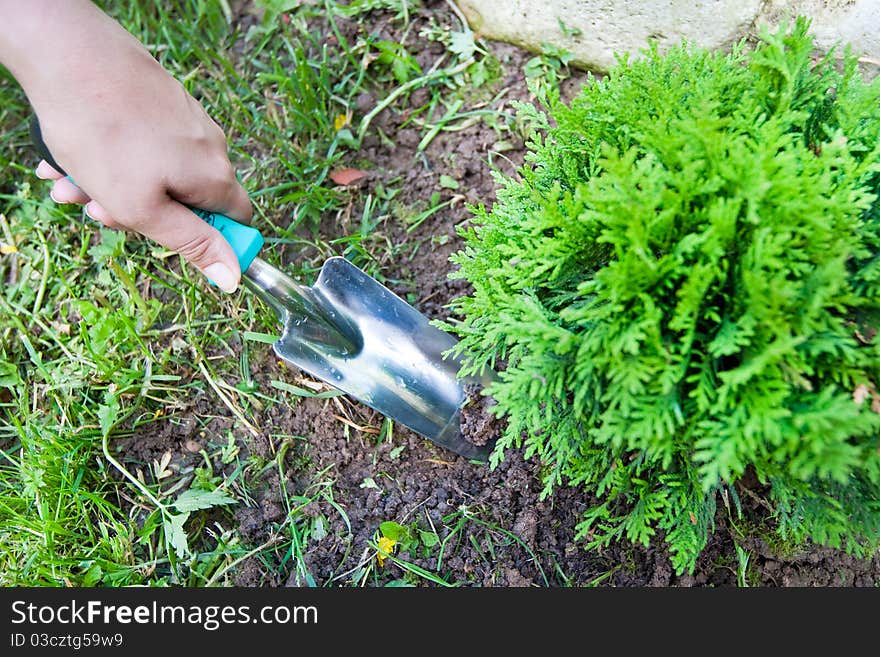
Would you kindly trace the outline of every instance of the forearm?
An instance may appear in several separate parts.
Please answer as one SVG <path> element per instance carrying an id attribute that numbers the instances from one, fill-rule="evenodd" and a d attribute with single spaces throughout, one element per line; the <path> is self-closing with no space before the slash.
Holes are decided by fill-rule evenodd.
<path id="1" fill-rule="evenodd" d="M 140 50 L 145 58 L 150 57 L 142 45 L 116 22 L 88 0 L 0 0 L 0 61 L 22 86 L 33 103 L 51 99 L 54 80 L 66 79 L 75 85 L 80 82 L 86 83 L 86 88 L 93 87 L 96 80 L 102 80 L 111 87 L 115 78 L 126 74 L 108 53 L 118 52 L 120 47 L 130 50 Z"/>

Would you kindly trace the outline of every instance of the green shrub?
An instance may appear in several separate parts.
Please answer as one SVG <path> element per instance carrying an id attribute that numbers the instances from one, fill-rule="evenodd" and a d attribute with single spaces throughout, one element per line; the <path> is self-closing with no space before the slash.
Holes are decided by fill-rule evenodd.
<path id="1" fill-rule="evenodd" d="M 537 132 L 517 178 L 501 178 L 493 208 L 473 208 L 475 226 L 463 232 L 466 247 L 452 258 L 474 293 L 455 301 L 464 374 L 492 365 L 503 371 L 491 392 L 508 424 L 491 460 L 496 466 L 508 448 L 524 446 L 525 457 L 542 460 L 547 494 L 560 482 L 582 487 L 593 502 L 578 527 L 589 548 L 624 539 L 647 545 L 655 535 L 666 540 L 675 570 L 691 572 L 713 529 L 717 498 L 738 501 L 734 485 L 748 472 L 757 477 L 781 538 L 794 544 L 810 540 L 867 558 L 880 544 L 880 338 L 874 339 L 880 316 L 880 79 L 866 84 L 851 53 L 814 61 L 808 20 L 799 19 L 793 27 L 764 33 L 754 50 L 741 44 L 729 53 L 712 53 L 685 44 L 662 55 L 653 47 L 637 62 L 623 57 L 605 79 L 591 79 L 568 106 L 552 93 L 543 100 L 546 112 L 526 105 Z"/>

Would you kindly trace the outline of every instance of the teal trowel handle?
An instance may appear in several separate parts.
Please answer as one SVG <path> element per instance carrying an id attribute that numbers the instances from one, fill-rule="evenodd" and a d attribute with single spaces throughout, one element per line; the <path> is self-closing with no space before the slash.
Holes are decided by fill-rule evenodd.
<path id="1" fill-rule="evenodd" d="M 243 274 L 248 268 L 261 249 L 264 243 L 264 238 L 258 230 L 250 226 L 237 222 L 222 214 L 195 208 L 190 208 L 193 212 L 220 232 L 232 248 L 237 257 L 240 269 Z"/>
<path id="2" fill-rule="evenodd" d="M 264 238 L 257 229 L 237 222 L 222 214 L 190 207 L 195 214 L 219 231 L 230 245 L 236 254 L 241 272 L 246 272 L 248 268 L 261 249 L 264 243 Z M 38 119 L 33 114 L 30 125 L 30 136 L 41 158 L 45 160 L 59 172 L 66 175 L 65 171 L 57 163 L 52 156 L 42 137 Z"/>

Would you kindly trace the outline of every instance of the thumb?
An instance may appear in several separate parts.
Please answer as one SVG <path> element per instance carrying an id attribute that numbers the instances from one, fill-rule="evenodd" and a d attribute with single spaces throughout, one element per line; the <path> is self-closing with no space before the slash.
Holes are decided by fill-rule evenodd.
<path id="1" fill-rule="evenodd" d="M 189 208 L 169 198 L 160 207 L 150 222 L 138 227 L 137 231 L 176 252 L 199 270 L 211 281 L 227 293 L 235 292 L 239 284 L 241 273 L 237 258 L 232 248 L 218 231 L 200 218 Z"/>

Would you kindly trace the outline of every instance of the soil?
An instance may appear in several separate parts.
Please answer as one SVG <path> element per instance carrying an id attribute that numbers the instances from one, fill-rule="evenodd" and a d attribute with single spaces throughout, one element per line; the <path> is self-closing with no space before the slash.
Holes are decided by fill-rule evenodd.
<path id="1" fill-rule="evenodd" d="M 268 467 L 258 474 L 249 499 L 242 501 L 233 516 L 237 531 L 252 546 L 282 541 L 279 528 L 285 520 L 285 498 L 307 500 L 293 520 L 307 538 L 300 547 L 304 568 L 296 568 L 286 549 L 268 550 L 238 565 L 232 581 L 238 586 L 377 585 L 406 582 L 418 586 L 436 585 L 389 559 L 381 566 L 375 558 L 379 524 L 390 520 L 411 528 L 413 540 L 399 544 L 394 557 L 436 574 L 448 582 L 476 586 L 720 587 L 741 585 L 735 541 L 750 554 L 747 583 L 754 587 L 877 586 L 880 582 L 880 558 L 862 562 L 833 549 L 809 546 L 794 554 L 784 554 L 759 536 L 772 536 L 772 531 L 756 532 L 752 539 L 735 534 L 726 507 L 720 502 L 714 532 L 692 575 L 676 575 L 661 539 L 648 548 L 627 544 L 587 551 L 575 528 L 591 499 L 581 489 L 558 486 L 551 495 L 542 496 L 541 463 L 525 459 L 522 449 L 508 449 L 497 467 L 470 462 L 401 427 L 379 440 L 383 417 L 346 397 L 306 398 L 253 411 L 257 435 L 248 435 L 217 399 L 205 394 L 168 421 L 152 423 L 135 437 L 115 441 L 124 460 L 150 463 L 170 450 L 173 462 L 184 472 L 200 464 L 199 449 L 234 428 L 244 451 L 269 460 L 283 454 L 284 468 Z M 423 208 L 433 193 L 454 202 L 408 233 L 403 221 L 387 222 L 393 243 L 423 242 L 416 256 L 383 263 L 383 273 L 396 292 L 430 318 L 450 318 L 449 301 L 467 292 L 467 283 L 447 277 L 454 269 L 448 257 L 463 246 L 457 231 L 471 220 L 470 204 L 492 204 L 497 186 L 491 168 L 512 176 L 523 160 L 524 144 L 514 133 L 500 134 L 481 121 L 457 132 L 439 132 L 422 154 L 416 149 L 424 133 L 407 122 L 410 112 L 428 99 L 418 90 L 393 110 L 381 112 L 374 123 L 393 143 L 371 136 L 351 159 L 351 167 L 371 163 L 370 175 L 359 183 L 362 197 L 384 182 L 401 190 L 396 200 L 402 207 Z M 522 70 L 530 54 L 504 43 L 487 43 L 503 70 L 500 81 L 486 100 L 492 108 L 512 112 L 511 100 L 531 100 Z M 457 25 L 448 2 L 427 1 L 413 11 L 406 43 L 426 70 L 441 56 L 444 47 L 416 36 L 432 19 L 443 25 Z M 491 412 L 492 401 L 469 390 L 462 423 L 465 435 L 477 444 L 496 439 L 503 425 Z M 267 389 L 272 378 L 302 386 L 303 374 L 278 364 L 269 347 L 249 353 L 254 382 Z M 377 32 L 392 40 L 403 38 L 390 15 L 372 13 L 353 21 L 338 20 L 341 33 L 355 41 L 358 34 Z M 740 483 L 745 517 L 740 526 L 767 526 L 766 513 L 750 490 L 758 485 L 746 480 Z M 382 98 L 378 92 L 359 97 L 354 124 Z M 563 86 L 563 94 L 575 93 L 584 76 L 575 70 Z M 441 175 L 459 182 L 457 190 L 440 185 Z M 489 153 L 501 138 L 509 143 L 503 153 Z M 325 226 L 328 233 L 342 234 L 349 226 Z"/>
<path id="2" fill-rule="evenodd" d="M 493 409 L 497 404 L 491 396 L 485 394 L 481 385 L 476 383 L 464 383 L 462 386 L 464 394 L 464 401 L 461 408 L 460 428 L 462 436 L 471 443 L 480 446 L 493 446 L 500 437 L 503 429 L 502 424 L 495 416 Z"/>

